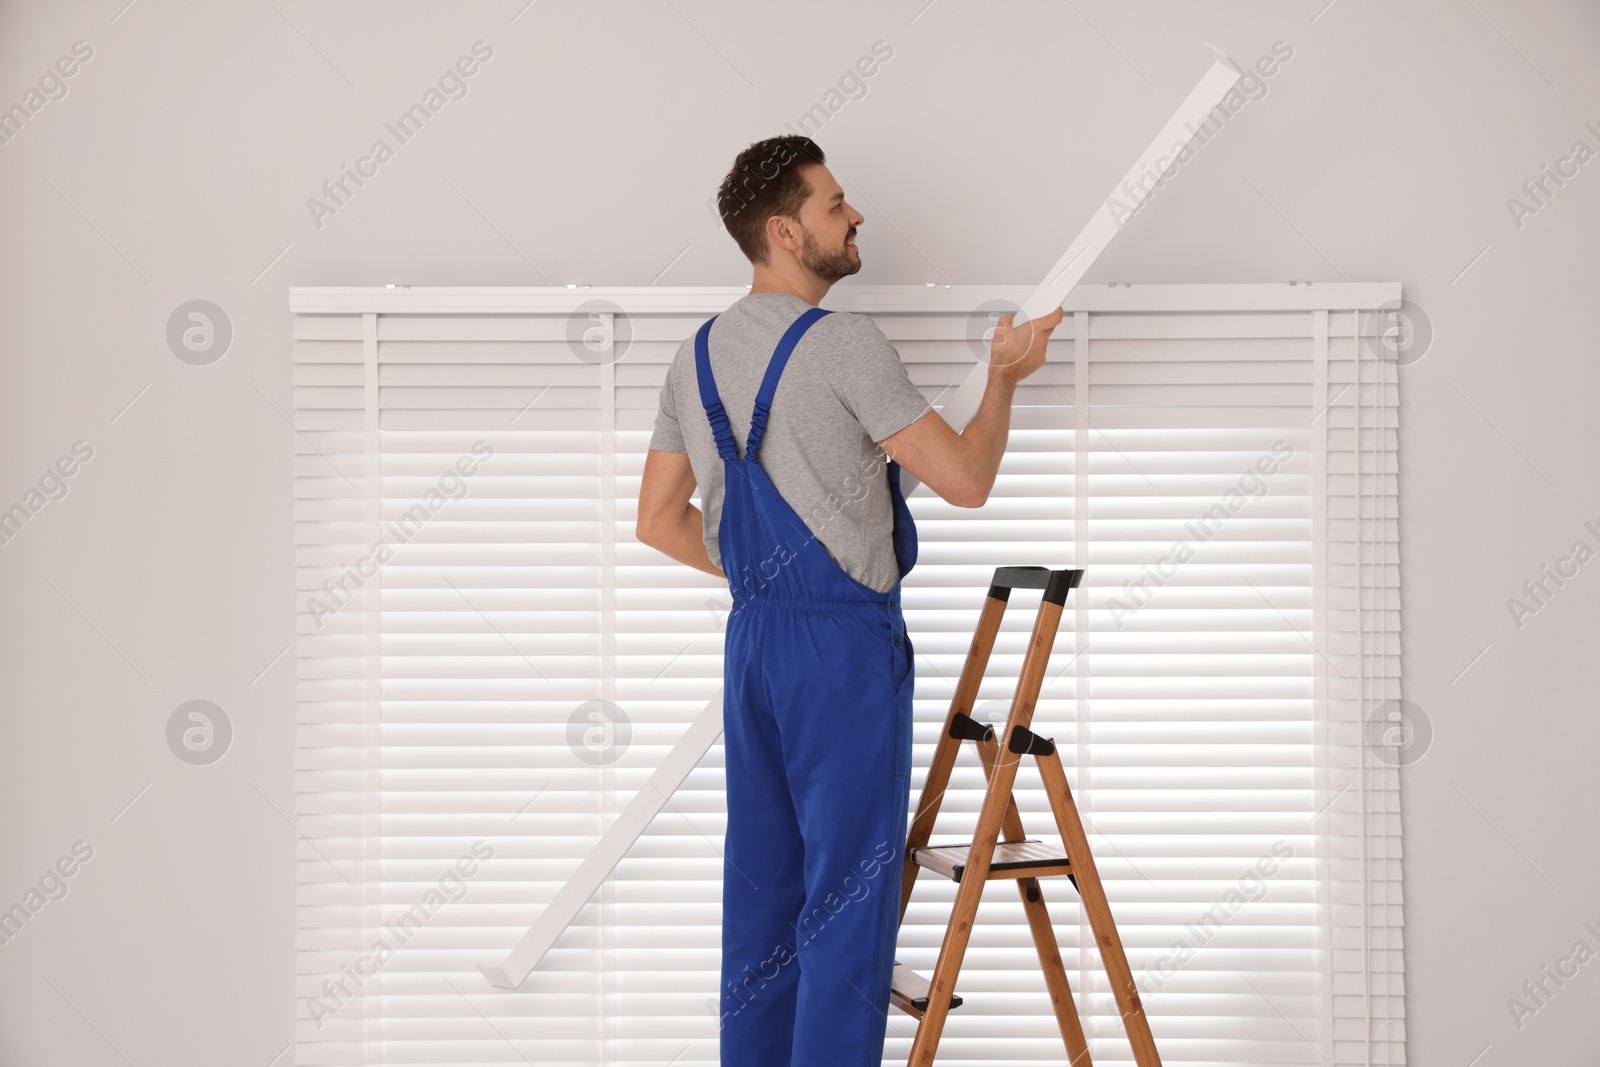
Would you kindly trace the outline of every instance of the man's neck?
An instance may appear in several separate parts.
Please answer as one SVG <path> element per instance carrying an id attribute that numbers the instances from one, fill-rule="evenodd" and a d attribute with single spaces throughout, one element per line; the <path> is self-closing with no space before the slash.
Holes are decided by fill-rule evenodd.
<path id="1" fill-rule="evenodd" d="M 750 288 L 750 293 L 771 292 L 784 292 L 797 296 L 812 306 L 817 306 L 832 286 L 813 274 L 808 277 L 791 277 L 767 267 L 757 265 Z"/>

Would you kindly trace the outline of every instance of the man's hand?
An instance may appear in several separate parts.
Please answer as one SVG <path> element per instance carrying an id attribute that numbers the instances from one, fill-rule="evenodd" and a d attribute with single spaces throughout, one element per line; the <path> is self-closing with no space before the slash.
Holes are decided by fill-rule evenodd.
<path id="1" fill-rule="evenodd" d="M 989 363 L 991 376 L 998 375 L 1014 384 L 1028 377 L 1042 366 L 1045 361 L 1047 343 L 1055 327 L 1063 320 L 1063 309 L 1058 307 L 1049 314 L 1027 321 L 1013 329 L 1014 315 L 1002 315 L 995 330 Z"/>

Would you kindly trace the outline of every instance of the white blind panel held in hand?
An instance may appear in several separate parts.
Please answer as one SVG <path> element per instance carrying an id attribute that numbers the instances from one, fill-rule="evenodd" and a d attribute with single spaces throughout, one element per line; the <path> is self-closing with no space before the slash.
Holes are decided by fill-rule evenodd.
<path id="1" fill-rule="evenodd" d="M 1219 61 L 1213 63 L 1119 183 L 1110 193 L 1042 281 L 1029 294 L 1015 314 L 1011 324 L 1014 328 L 1062 306 L 1093 264 L 1125 224 L 1187 155 L 1195 131 L 1203 127 L 1242 74 L 1230 64 Z M 942 411 L 946 421 L 960 433 L 979 408 L 987 378 L 987 368 L 981 365 L 971 368 Z M 902 481 L 907 494 L 915 490 L 920 483 L 913 477 Z"/>

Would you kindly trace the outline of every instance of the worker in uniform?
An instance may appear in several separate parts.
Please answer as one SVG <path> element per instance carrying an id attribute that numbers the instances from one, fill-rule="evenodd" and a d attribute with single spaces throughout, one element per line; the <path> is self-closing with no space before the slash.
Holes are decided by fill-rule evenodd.
<path id="1" fill-rule="evenodd" d="M 724 846 L 719 1054 L 722 1067 L 851 1067 L 881 1063 L 898 926 L 912 759 L 914 651 L 903 613 L 902 582 L 918 558 L 917 530 L 900 485 L 901 463 L 947 501 L 976 508 L 986 498 L 1003 452 L 1014 383 L 1040 365 L 1059 310 L 1013 335 L 1003 320 L 980 413 L 958 434 L 929 406 L 885 336 L 869 318 L 816 306 L 833 282 L 861 268 L 854 237 L 861 222 L 809 137 L 788 136 L 755 143 L 740 154 L 717 196 L 724 222 L 756 269 L 750 293 L 701 325 L 680 350 L 665 378 L 641 487 L 636 534 L 675 559 L 727 579 L 732 602 L 725 631 L 723 708 L 728 820 Z M 688 501 L 696 485 L 702 489 L 703 514 Z"/>

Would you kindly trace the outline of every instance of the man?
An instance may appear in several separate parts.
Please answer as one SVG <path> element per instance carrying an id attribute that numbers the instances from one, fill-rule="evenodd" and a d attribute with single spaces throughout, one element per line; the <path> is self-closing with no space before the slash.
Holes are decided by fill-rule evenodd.
<path id="1" fill-rule="evenodd" d="M 872 319 L 816 307 L 833 283 L 861 269 L 855 234 L 865 219 L 848 203 L 811 138 L 787 135 L 758 142 L 740 153 L 717 195 L 725 225 L 755 269 L 749 293 L 703 325 L 680 349 L 666 377 L 641 484 L 636 530 L 637 539 L 686 564 L 728 580 L 733 603 L 725 634 L 724 730 L 728 818 L 724 852 L 721 1064 L 725 1067 L 850 1067 L 881 1062 L 899 914 L 912 752 L 913 649 L 903 621 L 900 581 L 916 562 L 916 531 L 899 486 L 900 466 L 957 507 L 979 507 L 988 499 L 1006 443 L 1014 387 L 1040 366 L 1061 309 L 1013 331 L 1006 316 L 996 332 L 985 395 L 972 421 L 958 435 L 927 402 Z M 706 512 L 689 502 L 698 484 Z"/>

